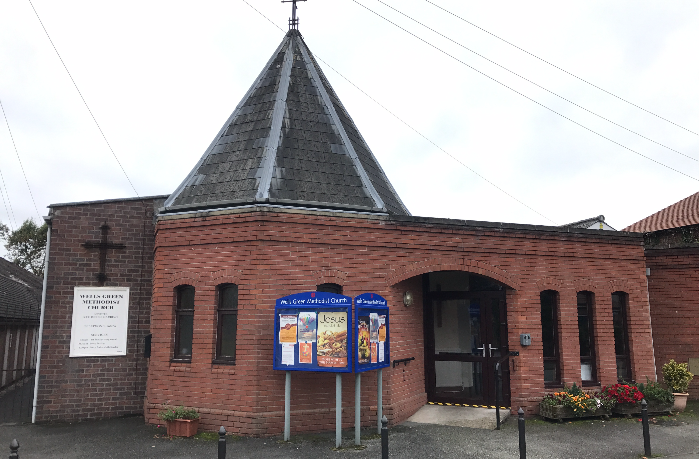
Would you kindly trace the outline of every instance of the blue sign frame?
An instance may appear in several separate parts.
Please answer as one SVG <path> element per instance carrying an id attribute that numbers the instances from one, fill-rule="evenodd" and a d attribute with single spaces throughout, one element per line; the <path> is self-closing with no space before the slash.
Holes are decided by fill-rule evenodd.
<path id="1" fill-rule="evenodd" d="M 354 339 L 355 345 L 354 349 L 355 373 L 390 367 L 390 333 L 389 310 L 386 299 L 375 293 L 364 293 L 354 298 L 355 311 L 354 324 Z M 385 326 L 385 340 L 383 344 L 383 356 L 381 356 L 381 346 L 377 339 L 381 334 L 379 326 Z M 376 321 L 376 342 L 372 336 L 372 316 Z M 361 326 L 364 337 L 359 336 Z M 369 353 L 365 352 L 367 344 L 369 348 Z M 369 326 L 367 330 L 363 330 L 365 326 Z M 373 356 L 377 357 L 374 362 Z"/>
<path id="2" fill-rule="evenodd" d="M 353 368 L 352 321 L 352 297 L 324 292 L 304 292 L 277 299 L 275 307 L 273 369 L 277 370 L 290 371 L 306 371 L 351 373 Z M 346 364 L 342 366 L 342 357 L 335 357 L 332 347 L 339 342 L 333 340 L 337 336 L 342 337 L 342 331 L 346 340 Z M 293 363 L 289 363 L 291 359 L 291 342 L 280 342 L 280 336 L 284 334 L 284 340 L 290 341 L 293 333 L 292 316 L 296 316 L 296 337 L 293 346 Z M 335 320 L 343 316 L 331 313 L 345 313 L 345 325 Z M 315 319 L 315 328 L 311 329 L 313 316 Z M 286 324 L 283 331 L 281 324 L 282 319 Z M 311 363 L 301 363 L 303 346 L 303 360 Z M 319 344 L 321 348 L 321 354 L 328 353 L 325 355 L 319 355 Z M 300 339 L 305 334 L 308 340 Z"/>

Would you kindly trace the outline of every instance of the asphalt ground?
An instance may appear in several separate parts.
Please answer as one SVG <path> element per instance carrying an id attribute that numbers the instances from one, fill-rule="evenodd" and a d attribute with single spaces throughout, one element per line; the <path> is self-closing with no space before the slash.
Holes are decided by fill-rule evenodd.
<path id="1" fill-rule="evenodd" d="M 10 441 L 15 437 L 20 443 L 19 457 L 23 459 L 46 458 L 66 459 L 123 458 L 217 458 L 218 434 L 205 433 L 189 439 L 167 437 L 164 427 L 146 425 L 142 417 L 125 418 L 69 424 L 22 425 L 0 425 L 0 457 L 8 457 Z M 642 423 L 636 418 L 613 418 L 609 420 L 580 420 L 560 424 L 536 419 L 526 420 L 527 459 L 601 458 L 622 459 L 643 457 Z M 391 458 L 519 458 L 517 416 L 511 416 L 499 432 L 461 427 L 406 423 L 389 428 L 389 452 Z M 283 442 L 281 437 L 259 438 L 243 438 L 227 435 L 227 459 L 244 458 L 381 458 L 381 441 L 375 430 L 363 432 L 362 446 L 355 449 L 353 429 L 343 432 L 343 448 L 334 450 L 334 432 L 292 435 L 291 442 Z M 651 418 L 650 433 L 653 457 L 670 457 L 678 459 L 699 459 L 699 402 L 689 402 L 686 412 L 678 415 Z"/>

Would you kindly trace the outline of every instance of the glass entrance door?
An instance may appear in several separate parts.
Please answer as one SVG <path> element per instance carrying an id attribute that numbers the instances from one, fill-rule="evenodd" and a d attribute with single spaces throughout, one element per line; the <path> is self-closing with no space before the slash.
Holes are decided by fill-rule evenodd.
<path id="1" fill-rule="evenodd" d="M 426 303 L 426 383 L 429 401 L 443 403 L 459 403 L 491 406 L 495 403 L 495 364 L 507 351 L 504 291 L 498 292 L 431 292 Z M 503 364 L 503 385 L 500 399 L 505 403 L 509 403 L 509 365 Z"/>

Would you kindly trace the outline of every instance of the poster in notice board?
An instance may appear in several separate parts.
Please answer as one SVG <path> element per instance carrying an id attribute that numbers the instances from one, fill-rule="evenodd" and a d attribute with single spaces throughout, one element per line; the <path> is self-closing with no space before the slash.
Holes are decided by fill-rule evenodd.
<path id="1" fill-rule="evenodd" d="M 355 361 L 355 372 L 361 372 L 388 367 L 390 363 L 390 337 L 389 312 L 387 301 L 379 295 L 374 293 L 364 293 L 354 298 L 355 310 L 355 322 L 354 331 L 356 344 L 354 349 Z"/>
<path id="2" fill-rule="evenodd" d="M 323 292 L 304 292 L 277 299 L 275 307 L 274 342 L 274 358 L 273 366 L 274 370 L 299 371 L 352 372 L 352 335 L 351 331 L 352 297 Z"/>

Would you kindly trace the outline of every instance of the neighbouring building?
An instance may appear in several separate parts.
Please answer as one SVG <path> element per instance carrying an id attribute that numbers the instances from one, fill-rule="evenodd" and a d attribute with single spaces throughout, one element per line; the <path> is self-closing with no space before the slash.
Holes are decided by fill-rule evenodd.
<path id="1" fill-rule="evenodd" d="M 354 295 L 372 291 L 388 299 L 391 317 L 391 359 L 415 359 L 384 371 L 383 411 L 393 423 L 403 421 L 428 401 L 486 405 L 495 404 L 494 364 L 513 350 L 520 354 L 506 361 L 502 397 L 508 405 L 534 415 L 545 392 L 573 383 L 592 388 L 627 379 L 656 379 L 643 234 L 598 230 L 603 219 L 584 227 L 556 227 L 429 218 L 411 216 L 297 30 L 291 29 L 189 175 L 171 195 L 164 197 L 51 205 L 51 225 L 46 308 L 36 420 L 97 418 L 140 412 L 153 424 L 164 406 L 185 405 L 199 409 L 203 429 L 219 428 L 244 435 L 273 435 L 282 431 L 284 406 L 284 373 L 271 369 L 275 299 L 294 293 L 317 290 Z M 130 289 L 127 344 L 122 356 L 70 357 L 74 287 L 100 286 Z M 292 387 L 292 428 L 296 431 L 331 430 L 335 417 L 335 376 L 323 373 L 298 373 Z M 376 375 L 369 371 L 363 379 L 363 425 L 373 425 L 376 411 Z M 353 375 L 343 375 L 343 425 L 353 425 Z"/>
<path id="2" fill-rule="evenodd" d="M 623 230 L 644 233 L 646 263 L 654 345 L 658 374 L 661 378 L 661 367 L 671 359 L 681 363 L 689 363 L 691 373 L 699 376 L 699 340 L 695 328 L 699 321 L 699 193 L 696 193 L 631 225 Z M 690 398 L 699 398 L 699 377 L 695 377 L 689 388 Z"/>
<path id="3" fill-rule="evenodd" d="M 0 258 L 0 422 L 23 420 L 31 411 L 31 393 L 33 388 L 39 330 L 42 279 L 4 258 Z"/>

